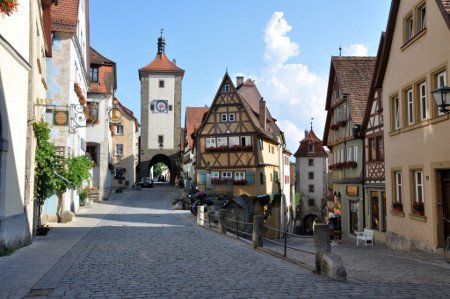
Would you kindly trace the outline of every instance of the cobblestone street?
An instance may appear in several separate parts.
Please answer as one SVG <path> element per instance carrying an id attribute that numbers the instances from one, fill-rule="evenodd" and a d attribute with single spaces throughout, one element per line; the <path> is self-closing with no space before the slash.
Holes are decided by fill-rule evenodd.
<path id="1" fill-rule="evenodd" d="M 30 290 L 51 290 L 48 296 L 54 298 L 262 298 L 358 297 L 401 298 L 447 298 L 450 291 L 449 269 L 428 262 L 425 268 L 411 258 L 403 259 L 398 255 L 389 262 L 390 271 L 388 275 L 373 270 L 370 279 L 358 279 L 352 275 L 363 267 L 348 268 L 349 282 L 339 283 L 314 274 L 308 269 L 268 254 L 262 250 L 253 250 L 249 244 L 196 226 L 189 211 L 173 211 L 171 203 L 178 193 L 178 189 L 166 186 L 155 186 L 155 188 L 138 191 L 126 191 L 122 194 L 114 194 L 108 202 L 94 204 L 93 208 L 84 208 L 72 224 L 56 224 L 47 237 L 37 237 L 32 244 L 7 257 L 0 257 L 0 298 L 25 298 Z M 358 248 L 359 252 L 366 250 L 369 259 L 376 259 L 378 250 L 367 248 Z M 416 277 L 398 284 L 397 278 Z M 380 281 L 375 277 L 384 277 Z"/>

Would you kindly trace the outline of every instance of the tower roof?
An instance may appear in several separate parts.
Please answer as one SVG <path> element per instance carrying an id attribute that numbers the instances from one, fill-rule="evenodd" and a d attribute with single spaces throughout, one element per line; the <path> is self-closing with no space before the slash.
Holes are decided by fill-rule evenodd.
<path id="1" fill-rule="evenodd" d="M 305 138 L 300 141 L 300 145 L 298 149 L 294 155 L 296 157 L 327 157 L 328 155 L 323 147 L 323 142 L 317 137 L 312 129 L 310 131 L 305 134 Z M 308 150 L 308 145 L 313 145 L 313 150 L 312 152 Z"/>
<path id="2" fill-rule="evenodd" d="M 170 61 L 165 54 L 165 38 L 161 35 L 158 39 L 158 50 L 154 60 L 145 66 L 139 69 L 139 78 L 141 79 L 142 75 L 151 74 L 173 74 L 184 75 L 184 70 L 176 66 L 176 64 Z"/>

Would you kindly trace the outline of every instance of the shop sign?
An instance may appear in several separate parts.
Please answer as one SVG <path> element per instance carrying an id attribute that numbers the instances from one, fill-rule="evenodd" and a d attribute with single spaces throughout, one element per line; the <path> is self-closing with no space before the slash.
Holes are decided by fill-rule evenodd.
<path id="1" fill-rule="evenodd" d="M 346 188 L 346 195 L 351 196 L 358 196 L 358 186 L 356 185 L 347 185 Z"/>

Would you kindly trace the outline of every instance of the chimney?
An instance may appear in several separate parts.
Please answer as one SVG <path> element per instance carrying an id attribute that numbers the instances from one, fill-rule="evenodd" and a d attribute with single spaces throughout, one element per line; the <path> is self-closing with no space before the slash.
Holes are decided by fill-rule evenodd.
<path id="1" fill-rule="evenodd" d="M 268 129 L 267 128 L 267 124 L 266 107 L 266 103 L 262 97 L 259 103 L 259 121 L 264 130 Z"/>
<path id="2" fill-rule="evenodd" d="M 242 76 L 236 76 L 236 88 L 239 88 L 242 84 L 243 86 L 244 81 L 244 77 Z"/>
<path id="3" fill-rule="evenodd" d="M 176 60 L 177 59 L 173 58 L 172 62 L 175 66 L 176 64 Z"/>

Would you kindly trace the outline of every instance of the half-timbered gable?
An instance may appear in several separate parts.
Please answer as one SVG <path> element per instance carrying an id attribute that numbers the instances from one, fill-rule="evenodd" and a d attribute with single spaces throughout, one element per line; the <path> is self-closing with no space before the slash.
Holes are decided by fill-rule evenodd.
<path id="1" fill-rule="evenodd" d="M 230 194 L 232 189 L 233 194 L 242 194 L 255 195 L 265 193 L 281 192 L 279 188 L 279 179 L 282 175 L 280 164 L 284 143 L 280 142 L 281 131 L 276 124 L 276 120 L 270 114 L 264 101 L 254 83 L 249 79 L 236 87 L 226 72 L 212 103 L 200 126 L 192 135 L 195 140 L 196 152 L 197 181 L 199 185 L 206 184 L 206 171 L 210 169 L 212 182 L 228 185 L 227 190 Z M 230 180 L 234 185 L 230 188 Z"/>

